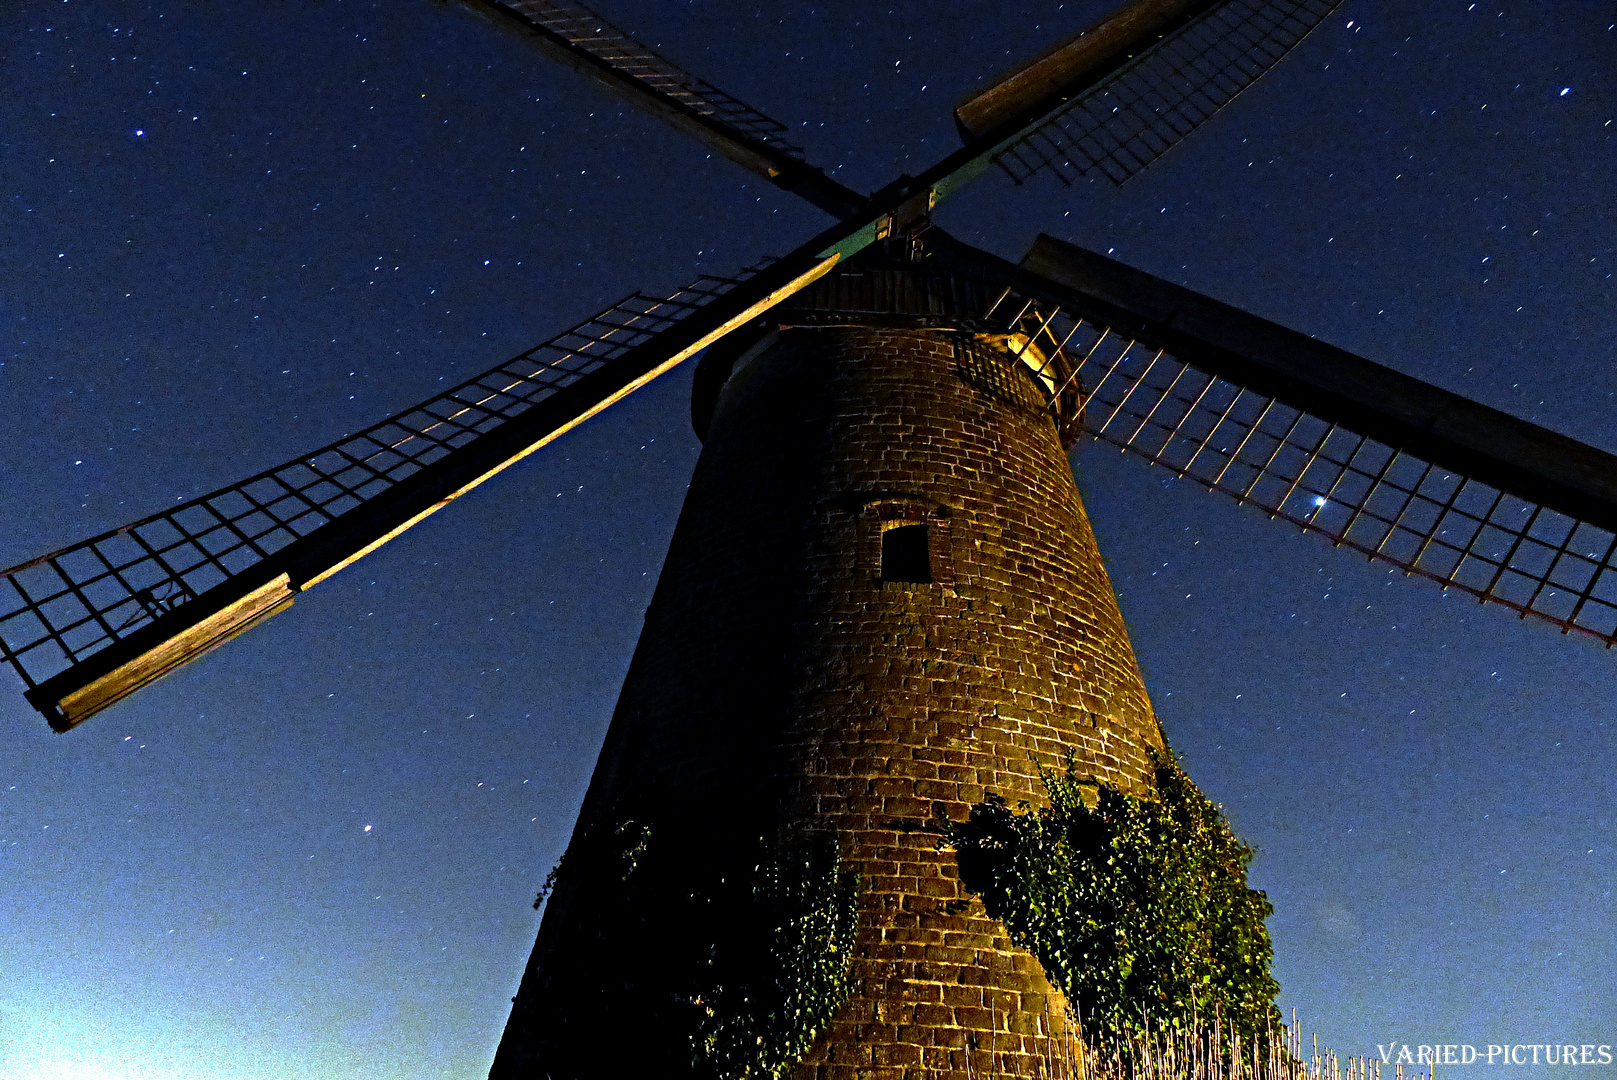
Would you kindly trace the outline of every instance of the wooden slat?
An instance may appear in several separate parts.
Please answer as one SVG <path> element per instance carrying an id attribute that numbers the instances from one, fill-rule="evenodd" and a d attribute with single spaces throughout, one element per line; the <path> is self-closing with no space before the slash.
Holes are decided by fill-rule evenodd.
<path id="1" fill-rule="evenodd" d="M 288 575 L 284 573 L 209 613 L 101 675 L 59 694 L 47 690 L 48 683 L 28 693 L 29 700 L 46 715 L 54 731 L 65 731 L 180 666 L 200 656 L 292 605 L 294 598 Z"/>

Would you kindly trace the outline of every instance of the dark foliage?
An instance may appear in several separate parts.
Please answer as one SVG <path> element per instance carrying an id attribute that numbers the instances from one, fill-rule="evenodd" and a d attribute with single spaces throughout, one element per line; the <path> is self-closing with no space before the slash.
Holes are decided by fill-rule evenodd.
<path id="1" fill-rule="evenodd" d="M 834 836 L 794 845 L 768 841 L 721 814 L 674 814 L 643 805 L 634 816 L 577 836 L 539 895 L 542 902 L 569 904 L 569 934 L 556 943 L 551 964 L 569 977 L 540 988 L 532 1008 L 545 1011 L 544 1042 L 534 1050 L 550 1077 L 578 1080 L 600 1076 L 602 1054 L 609 1051 L 618 1074 L 715 1080 L 777 1080 L 802 1058 L 849 995 L 849 963 L 857 927 L 858 875 L 843 870 Z"/>
<path id="2" fill-rule="evenodd" d="M 1269 971 L 1273 948 L 1264 922 L 1273 909 L 1264 893 L 1247 888 L 1246 870 L 1253 853 L 1233 833 L 1219 811 L 1169 756 L 1155 758 L 1156 799 L 1141 799 L 1101 784 L 1089 806 L 1073 766 L 1043 776 L 1052 804 L 1047 808 L 1012 807 L 996 796 L 973 808 L 967 821 L 948 828 L 966 887 L 981 895 L 990 914 L 1004 922 L 1014 940 L 1038 956 L 1047 973 L 1079 1008 L 1085 1034 L 1096 1039 L 1126 1033 L 1148 1019 L 1152 1028 L 1176 1028 L 1221 1012 L 1225 1023 L 1249 1038 L 1280 1022 L 1274 1000 L 1279 988 Z"/>
<path id="3" fill-rule="evenodd" d="M 739 938 L 768 948 L 747 952 L 714 953 L 712 988 L 697 1001 L 703 1014 L 692 1044 L 696 1063 L 724 1080 L 777 1080 L 802 1058 L 850 994 L 849 964 L 857 926 L 858 876 L 841 870 L 836 843 L 828 837 L 824 842 L 766 853 L 755 871 L 752 900 L 743 918 L 754 925 Z"/>

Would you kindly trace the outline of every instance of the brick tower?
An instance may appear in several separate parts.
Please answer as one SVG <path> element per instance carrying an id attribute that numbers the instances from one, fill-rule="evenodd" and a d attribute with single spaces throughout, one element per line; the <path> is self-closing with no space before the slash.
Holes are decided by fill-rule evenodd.
<path id="1" fill-rule="evenodd" d="M 974 320 L 987 308 L 984 284 L 866 256 L 770 315 L 769 325 L 707 355 L 698 371 L 693 416 L 705 444 L 592 782 L 490 1077 L 689 1076 L 691 990 L 734 926 L 718 885 L 744 876 L 757 838 L 829 836 L 862 882 L 852 996 L 793 1076 L 823 1078 L 965 1077 L 967 1053 L 974 1072 L 1032 1076 L 1050 1030 L 1065 1027 L 1065 1003 L 1039 967 L 960 885 L 953 856 L 926 827 L 940 814 L 959 821 L 989 794 L 1037 803 L 1045 798 L 1038 769 L 1060 766 L 1071 750 L 1081 771 L 1138 793 L 1150 782 L 1147 749 L 1163 742 L 1040 379 Z"/>

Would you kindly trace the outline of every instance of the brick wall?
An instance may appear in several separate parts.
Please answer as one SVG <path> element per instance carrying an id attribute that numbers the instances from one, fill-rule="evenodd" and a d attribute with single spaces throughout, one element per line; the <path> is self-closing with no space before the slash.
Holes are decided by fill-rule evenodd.
<path id="1" fill-rule="evenodd" d="M 1145 750 L 1162 740 L 1064 453 L 1032 379 L 992 343 L 963 332 L 827 326 L 786 330 L 772 349 L 734 373 L 720 393 L 691 489 L 579 823 L 573 847 L 650 822 L 649 852 L 660 843 L 680 856 L 636 872 L 670 905 L 606 924 L 595 915 L 624 878 L 612 863 L 565 868 L 552 898 L 492 1076 L 678 1075 L 690 1052 L 670 1045 L 690 984 L 685 972 L 726 929 L 723 918 L 683 902 L 746 836 L 835 833 L 846 863 L 862 875 L 862 925 L 853 963 L 855 994 L 795 1076 L 823 1080 L 941 1077 L 990 1072 L 1039 1077 L 1051 1025 L 1063 1027 L 1065 1004 L 1038 967 L 959 885 L 953 855 L 923 828 L 939 814 L 959 820 L 989 793 L 1038 804 L 1044 797 L 1038 773 L 1076 754 L 1080 772 L 1141 792 L 1150 773 Z M 881 581 L 882 530 L 924 522 L 931 552 L 930 583 Z"/>

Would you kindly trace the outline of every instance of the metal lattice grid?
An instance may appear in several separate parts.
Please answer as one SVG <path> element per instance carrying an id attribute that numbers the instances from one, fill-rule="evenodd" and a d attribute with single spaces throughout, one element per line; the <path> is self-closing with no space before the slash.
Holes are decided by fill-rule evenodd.
<path id="1" fill-rule="evenodd" d="M 1146 167 L 1273 67 L 1338 5 L 1341 0 L 1233 0 L 1210 11 L 1141 55 L 1137 60 L 994 159 L 1019 184 L 1046 167 L 1069 186 L 1097 168 L 1119 185 Z"/>
<path id="2" fill-rule="evenodd" d="M 793 157 L 803 159 L 803 149 L 785 139 L 786 126 L 665 60 L 587 8 L 574 4 L 555 3 L 550 0 L 499 0 L 502 4 L 623 73 L 642 82 L 653 91 L 686 106 L 699 115 L 718 120 L 751 140 L 768 144 Z"/>
<path id="3" fill-rule="evenodd" d="M 661 332 L 732 288 L 737 280 L 706 276 L 667 297 L 634 295 L 540 345 L 421 404 L 319 450 L 192 501 L 0 572 L 0 652 L 31 688 L 321 528 L 504 424 Z"/>
<path id="4" fill-rule="evenodd" d="M 1448 469 L 1188 365 L 1162 350 L 1106 326 L 1006 294 L 990 313 L 1012 327 L 1034 325 L 1050 372 L 1069 372 L 1051 404 L 1059 410 L 1059 394 L 1075 385 L 1083 396 L 1082 426 L 1090 434 L 1304 529 L 1438 584 L 1599 639 L 1609 647 L 1617 643 L 1617 542 L 1612 532 Z"/>

